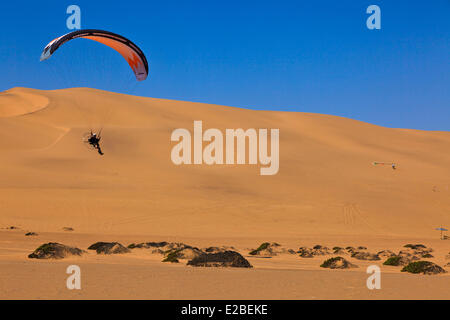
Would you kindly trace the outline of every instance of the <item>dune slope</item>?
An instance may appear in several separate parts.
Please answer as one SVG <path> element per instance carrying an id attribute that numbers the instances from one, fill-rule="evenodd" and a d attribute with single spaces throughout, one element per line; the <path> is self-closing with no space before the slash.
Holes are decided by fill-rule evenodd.
<path id="1" fill-rule="evenodd" d="M 437 237 L 436 227 L 450 223 L 450 133 L 386 128 L 345 118 L 319 114 L 258 111 L 206 104 L 137 97 L 84 88 L 50 91 L 16 88 L 0 95 L 0 175 L 1 205 L 0 226 L 14 225 L 40 231 L 56 231 L 67 225 L 80 232 L 100 234 L 143 234 L 175 236 L 267 237 L 310 235 L 349 235 Z M 258 165 L 174 165 L 170 159 L 171 148 L 176 144 L 170 141 L 171 132 L 177 128 L 186 128 L 192 132 L 194 120 L 203 120 L 203 129 L 250 128 L 280 128 L 280 170 L 275 176 L 260 176 Z M 83 134 L 92 129 L 102 128 L 104 157 L 86 148 L 82 141 Z M 397 170 L 387 166 L 373 166 L 374 161 L 396 162 Z"/>

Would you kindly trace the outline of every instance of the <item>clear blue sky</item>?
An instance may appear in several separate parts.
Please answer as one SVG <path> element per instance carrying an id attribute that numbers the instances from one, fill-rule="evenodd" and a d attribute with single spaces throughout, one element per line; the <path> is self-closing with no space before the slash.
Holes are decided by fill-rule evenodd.
<path id="1" fill-rule="evenodd" d="M 258 109 L 313 112 L 343 116 L 385 126 L 433 130 L 450 130 L 450 0 L 416 1 L 358 1 L 354 0 L 326 1 L 233 1 L 155 1 L 151 0 L 141 1 L 60 1 L 3 1 L 0 12 L 0 90 L 21 86 L 43 89 L 52 89 L 67 86 L 87 86 L 145 96 L 212 103 Z M 51 40 L 70 31 L 66 28 L 66 7 L 71 4 L 80 5 L 82 14 L 82 28 L 98 28 L 121 34 L 138 44 L 146 54 L 150 65 L 150 77 L 136 86 L 130 86 L 131 71 L 125 61 L 116 53 L 100 44 L 87 40 L 76 40 L 63 46 L 47 62 L 39 63 L 39 56 L 44 46 Z M 381 30 L 368 30 L 366 26 L 366 7 L 376 3 L 381 9 Z"/>

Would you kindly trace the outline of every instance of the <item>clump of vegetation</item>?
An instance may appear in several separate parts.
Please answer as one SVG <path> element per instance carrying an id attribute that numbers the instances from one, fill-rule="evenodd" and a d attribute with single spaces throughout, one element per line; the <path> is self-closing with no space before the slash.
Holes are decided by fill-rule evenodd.
<path id="1" fill-rule="evenodd" d="M 445 273 L 446 271 L 441 267 L 429 261 L 415 261 L 417 262 L 412 262 L 410 263 L 401 270 L 403 272 L 407 272 L 417 274 L 421 273 L 426 274 L 432 274 Z"/>
<path id="2" fill-rule="evenodd" d="M 434 256 L 428 253 L 425 254 L 421 257 L 426 258 L 433 258 Z"/>
<path id="3" fill-rule="evenodd" d="M 299 248 L 298 252 L 300 257 L 305 258 L 312 258 L 313 256 L 313 254 L 309 248 L 305 247 L 300 247 L 302 248 Z"/>
<path id="4" fill-rule="evenodd" d="M 373 254 L 368 252 L 363 252 L 357 251 L 359 252 L 353 252 L 351 255 L 351 257 L 361 260 L 369 260 L 371 261 L 376 260 L 380 260 L 380 258 L 377 254 Z"/>
<path id="5" fill-rule="evenodd" d="M 391 256 L 393 257 L 389 257 L 383 264 L 384 265 L 397 266 L 401 265 L 401 257 L 399 256 Z"/>
<path id="6" fill-rule="evenodd" d="M 334 258 L 330 258 L 324 261 L 320 266 L 320 267 L 327 268 L 328 268 L 333 265 L 333 264 L 343 258 L 339 257 L 332 257 Z"/>
<path id="7" fill-rule="evenodd" d="M 398 256 L 395 253 L 389 250 L 382 250 L 377 253 L 378 256 L 382 258 L 387 258 L 395 256 Z"/>
<path id="8" fill-rule="evenodd" d="M 426 248 L 426 246 L 421 244 L 408 244 L 404 245 L 405 248 L 409 248 L 414 250 L 417 249 L 421 248 L 423 248 L 421 249 Z"/>
<path id="9" fill-rule="evenodd" d="M 170 244 L 168 242 L 164 241 L 161 242 L 149 242 L 137 243 L 132 243 L 127 246 L 129 249 L 142 248 L 148 249 L 151 248 L 159 248 L 164 247 L 170 245 L 174 246 L 178 246 L 182 244 L 178 244 L 174 243 Z"/>
<path id="10" fill-rule="evenodd" d="M 253 250 L 248 254 L 252 255 L 256 255 L 260 253 L 259 252 L 268 248 L 270 244 L 269 242 L 265 242 L 261 244 L 257 249 Z"/>
<path id="11" fill-rule="evenodd" d="M 178 249 L 174 250 L 169 250 L 167 253 L 167 254 L 166 258 L 162 260 L 162 262 L 166 262 L 177 263 L 179 262 L 178 257 L 179 253 L 181 250 L 182 249 Z"/>
<path id="12" fill-rule="evenodd" d="M 228 250 L 223 252 L 213 253 L 205 253 L 188 261 L 187 265 L 198 267 L 233 267 L 248 268 L 252 268 L 252 265 L 241 255 L 237 252 Z"/>
<path id="13" fill-rule="evenodd" d="M 312 254 L 315 255 L 326 255 L 331 254 L 328 247 L 320 245 L 317 245 L 313 247 Z"/>
<path id="14" fill-rule="evenodd" d="M 52 252 L 54 247 L 55 243 L 47 243 L 40 246 L 36 249 L 36 251 L 40 251 L 44 254 L 48 254 Z"/>
<path id="15" fill-rule="evenodd" d="M 126 253 L 130 252 L 130 250 L 119 243 L 117 242 L 98 242 L 88 247 L 88 250 L 96 250 L 97 254 L 119 254 Z"/>
<path id="16" fill-rule="evenodd" d="M 401 271 L 404 272 L 417 273 L 421 273 L 428 264 L 426 261 L 416 261 L 418 262 L 413 262 L 404 267 Z"/>
<path id="17" fill-rule="evenodd" d="M 343 254 L 347 255 L 345 254 L 348 254 L 348 251 L 344 250 L 345 249 L 337 246 L 335 247 L 333 247 L 333 254 L 339 255 Z"/>
<path id="18" fill-rule="evenodd" d="M 44 259 L 61 259 L 71 255 L 75 255 L 80 256 L 83 252 L 81 249 L 67 246 L 57 243 L 47 243 L 40 246 L 32 253 L 27 258 Z"/>
<path id="19" fill-rule="evenodd" d="M 336 269 L 340 269 L 353 268 L 357 267 L 357 266 L 349 262 L 343 258 L 339 256 L 338 257 L 334 257 L 326 260 L 320 265 L 320 267 L 325 268 Z"/>

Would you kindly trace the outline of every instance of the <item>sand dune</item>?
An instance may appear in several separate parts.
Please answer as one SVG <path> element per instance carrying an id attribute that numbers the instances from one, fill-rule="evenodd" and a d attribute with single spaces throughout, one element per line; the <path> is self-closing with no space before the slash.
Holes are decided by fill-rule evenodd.
<path id="1" fill-rule="evenodd" d="M 40 110 L 44 108 L 48 105 L 49 100 L 43 95 L 38 93 L 34 94 L 35 90 L 28 89 L 24 88 L 14 88 L 0 93 L 0 118 L 9 117 L 23 115 L 35 112 Z"/>
<path id="2" fill-rule="evenodd" d="M 124 236 L 132 243 L 134 235 L 140 235 L 142 241 L 165 240 L 170 237 L 204 239 L 211 245 L 222 245 L 223 239 L 231 245 L 243 245 L 242 238 L 251 238 L 254 246 L 264 241 L 303 240 L 319 243 L 326 238 L 333 245 L 340 245 L 341 239 L 378 239 L 380 243 L 387 243 L 392 239 L 415 239 L 426 241 L 440 237 L 435 227 L 450 226 L 450 133 L 387 128 L 336 116 L 306 113 L 258 111 L 215 105 L 130 96 L 86 88 L 46 91 L 22 88 L 15 88 L 0 94 L 0 204 L 1 208 L 0 227 L 15 226 L 45 234 L 52 233 L 54 242 L 68 234 L 61 231 L 63 227 L 72 227 L 71 240 L 75 246 L 82 234 L 95 234 L 99 239 Z M 249 128 L 280 128 L 280 168 L 277 175 L 261 177 L 258 165 L 174 165 L 169 158 L 173 144 L 170 140 L 171 131 L 178 128 L 193 129 L 193 120 L 202 120 L 204 129 Z M 91 129 L 102 129 L 104 157 L 86 148 L 81 137 Z M 36 248 L 35 244 L 21 244 L 19 253 L 10 258 L 17 264 Z M 396 162 L 397 169 L 372 165 L 374 161 Z M 3 248 L 7 247 L 8 235 L 2 233 Z M 448 241 L 441 241 L 442 253 Z M 217 244 L 210 239 L 221 239 Z"/>
<path id="3" fill-rule="evenodd" d="M 315 234 L 356 234 L 417 236 L 434 237 L 437 225 L 450 225 L 450 152 L 450 133 L 385 128 L 350 119 L 318 114 L 258 111 L 205 104 L 136 97 L 83 88 L 53 91 L 45 91 L 18 88 L 9 90 L 14 95 L 0 96 L 1 106 L 8 105 L 9 114 L 22 114 L 0 119 L 1 181 L 4 211 L 0 224 L 30 225 L 43 231 L 57 230 L 62 225 L 70 225 L 82 232 L 156 234 L 186 236 L 206 235 L 237 236 L 241 234 L 257 236 Z M 280 171 L 275 176 L 260 176 L 256 165 L 209 166 L 205 165 L 177 166 L 170 161 L 170 134 L 176 127 L 192 130 L 193 120 L 202 120 L 204 128 L 280 128 Z M 103 127 L 104 158 L 86 149 L 80 137 L 91 128 Z M 48 100 L 47 107 L 23 115 L 25 99 L 30 99 L 35 107 Z M 398 170 L 393 170 L 388 166 L 372 166 L 373 161 L 397 162 Z"/>

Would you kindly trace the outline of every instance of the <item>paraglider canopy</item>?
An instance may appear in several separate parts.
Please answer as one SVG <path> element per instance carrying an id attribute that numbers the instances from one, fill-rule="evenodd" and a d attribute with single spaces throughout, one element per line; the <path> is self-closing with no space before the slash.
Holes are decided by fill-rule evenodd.
<path id="1" fill-rule="evenodd" d="M 108 46 L 120 53 L 128 63 L 132 69 L 138 81 L 141 81 L 146 79 L 148 75 L 148 62 L 142 50 L 132 42 L 126 38 L 117 34 L 107 31 L 92 29 L 85 29 L 71 32 L 53 40 L 45 47 L 41 55 L 40 60 L 41 61 L 48 59 L 62 44 L 73 39 L 82 38 L 93 40 Z"/>

